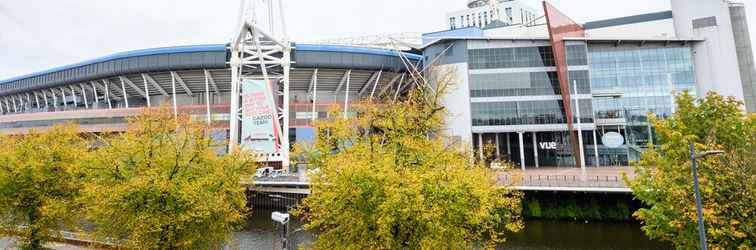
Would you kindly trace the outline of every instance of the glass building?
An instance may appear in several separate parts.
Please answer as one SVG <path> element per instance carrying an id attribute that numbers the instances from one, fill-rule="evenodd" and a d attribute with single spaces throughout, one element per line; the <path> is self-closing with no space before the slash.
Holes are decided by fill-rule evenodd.
<path id="1" fill-rule="evenodd" d="M 453 101 L 452 111 L 460 109 L 463 114 L 468 107 L 461 108 L 456 105 L 469 101 L 470 142 L 476 150 L 487 144 L 495 145 L 494 157 L 528 167 L 574 167 L 576 163 L 576 145 L 581 145 L 586 166 L 628 166 L 631 161 L 638 160 L 641 152 L 651 143 L 656 143 L 653 130 L 647 119 L 649 113 L 662 117 L 669 117 L 674 111 L 674 94 L 685 91 L 695 94 L 695 78 L 691 46 L 685 43 L 651 42 L 618 44 L 605 41 L 567 41 L 564 46 L 571 121 L 567 117 L 553 49 L 547 40 L 488 39 L 484 40 L 455 40 L 451 53 L 439 57 L 439 64 L 467 68 L 459 73 L 465 93 L 460 99 Z M 622 145 L 605 145 L 603 138 L 621 135 Z M 438 57 L 437 50 L 448 47 L 451 43 L 445 43 L 436 49 L 432 46 L 426 49 L 426 56 Z M 581 131 L 579 135 L 570 132 L 570 121 L 573 131 Z"/>
<path id="2" fill-rule="evenodd" d="M 601 136 L 608 131 L 617 132 L 623 135 L 626 141 L 624 151 L 599 146 L 600 163 L 604 165 L 627 164 L 628 160 L 638 160 L 640 153 L 650 144 L 656 143 L 653 134 L 653 129 L 647 119 L 649 113 L 665 118 L 670 116 L 674 111 L 674 94 L 686 91 L 696 94 L 691 48 L 686 46 L 643 46 L 623 46 L 598 45 L 589 47 L 589 56 L 592 88 L 596 94 L 592 99 L 598 126 L 598 135 Z"/>

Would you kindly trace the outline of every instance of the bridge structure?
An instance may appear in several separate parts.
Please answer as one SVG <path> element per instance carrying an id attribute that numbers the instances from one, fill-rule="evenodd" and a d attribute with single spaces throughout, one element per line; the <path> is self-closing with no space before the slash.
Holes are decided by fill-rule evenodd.
<path id="1" fill-rule="evenodd" d="M 526 191 L 591 193 L 605 193 L 628 194 L 632 192 L 625 180 L 631 180 L 635 177 L 633 169 L 629 167 L 609 167 L 605 168 L 589 168 L 584 172 L 577 168 L 541 168 L 522 170 L 501 171 L 497 175 L 497 182 L 503 187 L 512 187 L 517 190 Z M 241 184 L 248 186 L 249 190 L 260 193 L 288 194 L 302 196 L 310 195 L 309 183 L 306 177 L 301 175 L 290 176 L 257 178 L 253 181 L 249 179 Z"/>

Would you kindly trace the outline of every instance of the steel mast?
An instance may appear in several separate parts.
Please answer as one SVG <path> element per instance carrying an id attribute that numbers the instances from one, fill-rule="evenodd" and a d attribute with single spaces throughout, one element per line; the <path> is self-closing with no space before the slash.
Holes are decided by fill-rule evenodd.
<path id="1" fill-rule="evenodd" d="M 230 50 L 231 54 L 230 65 L 232 73 L 231 88 L 229 152 L 233 152 L 239 149 L 240 137 L 240 126 L 242 109 L 240 92 L 243 79 L 259 79 L 268 82 L 277 82 L 282 90 L 275 90 L 274 96 L 282 96 L 281 107 L 277 107 L 277 118 L 282 126 L 279 128 L 280 142 L 279 154 L 267 155 L 262 154 L 258 155 L 258 161 L 268 160 L 281 161 L 284 169 L 288 169 L 289 161 L 289 75 L 291 64 L 291 45 L 286 34 L 286 25 L 284 19 L 284 10 L 282 0 L 278 0 L 279 16 L 274 18 L 274 0 L 263 0 L 267 2 L 268 23 L 270 28 L 274 29 L 275 20 L 280 20 L 280 35 L 266 31 L 259 26 L 256 1 L 241 0 L 240 24 L 236 33 L 230 44 Z"/>

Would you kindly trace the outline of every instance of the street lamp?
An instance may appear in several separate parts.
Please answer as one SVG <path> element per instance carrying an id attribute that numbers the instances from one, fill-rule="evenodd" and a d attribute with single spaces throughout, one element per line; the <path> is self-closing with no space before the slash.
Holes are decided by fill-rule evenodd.
<path id="1" fill-rule="evenodd" d="M 272 212 L 271 217 L 272 220 L 279 223 L 283 226 L 282 237 L 282 248 L 283 250 L 287 250 L 288 248 L 288 233 L 289 215 L 288 213 Z"/>
<path id="2" fill-rule="evenodd" d="M 715 155 L 724 154 L 725 152 L 721 150 L 706 151 L 700 154 L 696 154 L 695 149 L 694 143 L 690 142 L 690 152 L 692 171 L 694 182 L 694 190 L 695 194 L 698 223 L 699 236 L 700 246 L 702 250 L 708 250 L 702 213 L 702 206 L 701 195 L 699 189 L 699 183 L 697 173 L 697 165 L 696 160 L 704 158 L 711 155 Z"/>
<path id="3" fill-rule="evenodd" d="M 288 250 L 288 236 L 289 220 L 290 216 L 287 211 L 291 209 L 291 205 L 287 205 L 287 209 L 286 213 L 276 212 L 272 212 L 271 217 L 272 220 L 279 223 L 283 226 L 282 237 L 281 235 L 282 249 L 284 250 Z M 297 201 L 297 199 L 286 197 L 281 195 L 273 194 L 266 195 L 271 198 L 272 198 Z"/>

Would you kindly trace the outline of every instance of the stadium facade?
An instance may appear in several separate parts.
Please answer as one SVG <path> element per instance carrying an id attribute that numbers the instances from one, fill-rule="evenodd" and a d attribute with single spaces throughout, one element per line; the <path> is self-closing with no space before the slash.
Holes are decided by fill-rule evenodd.
<path id="1" fill-rule="evenodd" d="M 205 121 L 213 125 L 215 139 L 221 141 L 228 140 L 230 123 L 232 72 L 229 62 L 231 52 L 228 44 L 218 44 L 149 49 L 121 53 L 5 80 L 0 83 L 0 131 L 7 134 L 22 134 L 32 130 L 41 131 L 53 125 L 71 122 L 78 124 L 84 132 L 111 132 L 125 130 L 127 118 L 138 114 L 143 107 L 174 107 L 178 113 L 189 113 L 194 120 Z M 328 111 L 335 107 L 344 108 L 348 113 L 350 104 L 372 97 L 379 98 L 397 95 L 399 91 L 407 91 L 405 76 L 407 63 L 417 64 L 422 57 L 415 54 L 407 54 L 385 49 L 327 45 L 293 44 L 291 56 L 293 62 L 290 74 L 290 109 L 288 138 L 293 142 L 312 139 L 313 131 L 310 125 L 314 119 L 328 117 Z M 274 80 L 273 91 L 280 92 L 283 86 Z M 282 69 L 270 67 L 268 71 L 272 74 Z M 276 97 L 275 101 L 279 107 L 284 98 Z M 275 156 L 265 157 L 275 161 Z"/>
<path id="2" fill-rule="evenodd" d="M 422 43 L 413 50 L 401 51 L 384 48 L 278 42 L 282 49 L 256 52 L 248 48 L 273 48 L 275 43 L 252 35 L 246 51 L 241 40 L 223 44 L 149 49 L 122 53 L 0 81 L 0 133 L 20 134 L 66 122 L 77 122 L 86 132 L 123 131 L 126 119 L 138 113 L 140 108 L 166 105 L 213 125 L 218 140 L 241 141 L 236 117 L 240 80 L 270 74 L 278 76 L 267 91 L 276 93 L 273 102 L 282 111 L 283 149 L 291 142 L 311 141 L 313 136 L 312 121 L 328 117 L 327 110 L 336 105 L 350 115 L 351 103 L 368 98 L 394 98 L 412 88 L 407 72 L 420 64 L 456 70 L 458 84 L 445 98 L 449 111 L 447 133 L 477 149 L 488 143 L 495 146 L 497 157 L 514 162 L 523 167 L 566 166 L 620 166 L 637 159 L 647 145 L 655 143 L 654 132 L 646 117 L 649 111 L 661 117 L 669 117 L 675 110 L 673 95 L 684 90 L 697 95 L 712 91 L 744 100 L 747 111 L 756 112 L 756 74 L 743 4 L 719 0 L 686 1 L 672 0 L 672 10 L 578 24 L 549 4 L 532 1 L 472 0 L 465 9 L 447 14 L 448 30 L 423 34 Z M 244 72 L 246 64 L 258 59 L 277 63 Z M 254 35 L 257 29 L 252 25 L 243 29 Z M 273 160 L 286 161 L 286 156 L 273 155 Z"/>

